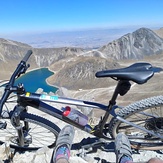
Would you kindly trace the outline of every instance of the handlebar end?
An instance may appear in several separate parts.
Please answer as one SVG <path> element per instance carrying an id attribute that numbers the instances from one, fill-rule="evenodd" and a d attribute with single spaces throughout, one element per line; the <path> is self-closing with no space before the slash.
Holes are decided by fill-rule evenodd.
<path id="1" fill-rule="evenodd" d="M 22 60 L 22 61 L 27 62 L 27 61 L 33 52 L 32 50 L 28 50 L 26 54 Z"/>

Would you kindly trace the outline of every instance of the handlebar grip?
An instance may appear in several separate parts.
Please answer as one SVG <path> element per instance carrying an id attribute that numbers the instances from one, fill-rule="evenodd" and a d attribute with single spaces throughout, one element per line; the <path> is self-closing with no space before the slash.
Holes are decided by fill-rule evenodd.
<path id="1" fill-rule="evenodd" d="M 22 61 L 26 62 L 29 58 L 33 52 L 31 51 L 33 50 L 28 50 L 26 54 L 22 60 Z"/>

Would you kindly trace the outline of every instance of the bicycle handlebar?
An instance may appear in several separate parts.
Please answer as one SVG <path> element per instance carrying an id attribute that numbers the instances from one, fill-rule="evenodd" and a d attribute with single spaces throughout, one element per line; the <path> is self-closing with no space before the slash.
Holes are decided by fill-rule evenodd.
<path id="1" fill-rule="evenodd" d="M 26 71 L 28 67 L 26 65 L 27 60 L 28 60 L 32 53 L 32 50 L 28 50 L 26 54 L 22 60 L 21 60 L 16 69 L 12 75 L 8 83 L 5 87 L 5 88 L 4 92 L 0 101 L 0 117 L 1 115 L 3 106 L 7 99 L 11 93 L 12 92 L 16 90 L 14 88 L 13 90 L 14 81 L 15 83 L 15 78 Z"/>

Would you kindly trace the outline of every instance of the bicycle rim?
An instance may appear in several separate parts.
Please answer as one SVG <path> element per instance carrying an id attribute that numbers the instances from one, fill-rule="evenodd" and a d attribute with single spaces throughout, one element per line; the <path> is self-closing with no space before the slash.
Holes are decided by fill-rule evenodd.
<path id="1" fill-rule="evenodd" d="M 42 147 L 47 146 L 50 148 L 54 147 L 56 142 L 56 139 L 60 130 L 56 125 L 44 118 L 31 114 L 27 113 L 23 113 L 22 115 L 21 113 L 21 124 L 24 126 L 25 123 L 28 123 L 29 127 L 28 130 L 23 130 L 24 135 L 25 139 L 25 144 L 23 147 L 19 146 L 18 138 L 17 134 L 17 130 L 11 125 L 10 119 L 6 119 L 4 120 L 6 123 L 7 124 L 6 129 L 0 129 L 0 143 L 2 144 L 7 141 L 8 142 L 10 143 L 10 147 L 13 148 L 15 148 L 17 150 L 36 150 Z"/>
<path id="2" fill-rule="evenodd" d="M 158 97 L 154 97 L 140 101 L 129 106 L 119 111 L 118 115 L 131 122 L 157 134 L 163 135 L 163 96 L 156 96 Z M 157 137 L 147 133 L 148 132 L 143 131 L 128 124 L 124 123 L 120 121 L 115 118 L 113 118 L 111 122 L 110 127 L 112 124 L 111 131 L 110 129 L 111 135 L 115 138 L 117 134 L 117 133 L 122 132 L 126 134 L 130 140 L 133 148 L 141 149 L 154 150 L 158 150 L 163 149 L 163 140 L 162 140 Z"/>

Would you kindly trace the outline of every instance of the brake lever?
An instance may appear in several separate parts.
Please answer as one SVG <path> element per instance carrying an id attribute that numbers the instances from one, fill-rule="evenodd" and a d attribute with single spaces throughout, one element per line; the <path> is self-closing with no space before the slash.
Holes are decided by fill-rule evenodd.
<path id="1" fill-rule="evenodd" d="M 30 64 L 27 64 L 27 66 L 26 64 L 17 76 L 17 78 L 20 77 L 21 74 L 25 74 L 27 70 L 30 66 Z"/>

